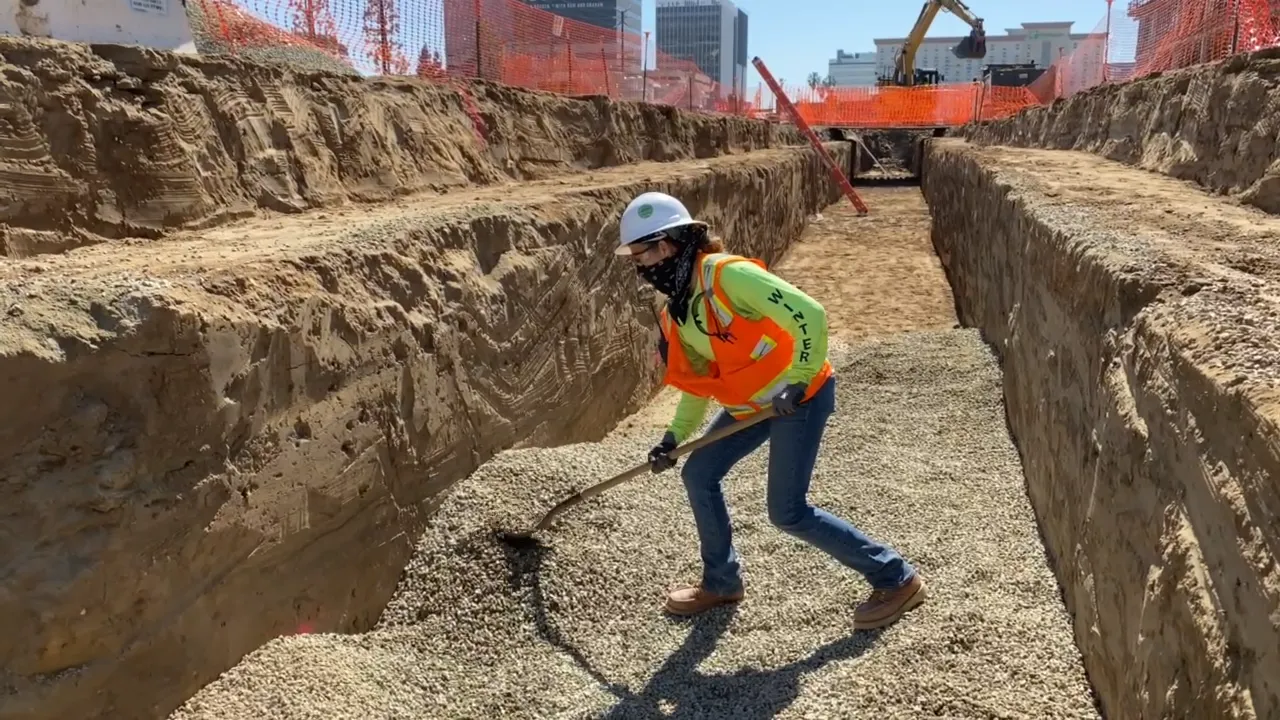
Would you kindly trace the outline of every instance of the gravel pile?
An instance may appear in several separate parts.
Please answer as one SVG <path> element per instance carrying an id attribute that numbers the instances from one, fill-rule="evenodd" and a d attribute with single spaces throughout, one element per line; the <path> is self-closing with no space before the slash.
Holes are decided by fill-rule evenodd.
<path id="1" fill-rule="evenodd" d="M 731 475 L 726 489 L 747 574 L 747 597 L 741 605 L 690 620 L 668 619 L 659 609 L 665 586 L 698 577 L 697 541 L 677 473 L 646 477 L 568 512 L 537 549 L 514 550 L 493 540 L 492 528 L 526 528 L 569 491 L 604 479 L 640 461 L 662 430 L 651 420 L 619 430 L 601 443 L 505 452 L 458 486 L 434 520 L 378 628 L 362 636 L 309 635 L 276 639 L 200 692 L 172 718 L 622 718 L 675 717 L 1096 718 L 1093 700 L 1023 487 L 1018 457 L 1006 432 L 998 367 L 974 330 L 915 333 L 837 351 L 838 399 L 814 481 L 812 499 L 897 546 L 922 569 L 931 587 L 931 600 L 886 631 L 851 632 L 853 607 L 867 591 L 862 579 L 769 525 L 764 508 L 765 451 L 754 453 Z"/>
<path id="2" fill-rule="evenodd" d="M 320 50 L 301 46 L 265 44 L 238 48 L 235 56 L 251 62 L 283 64 L 296 71 L 321 71 L 353 75 L 359 74 L 352 66 L 337 59 Z M 199 53 L 207 55 L 230 54 L 230 49 L 227 44 L 218 34 L 219 22 L 216 17 L 206 19 L 200 0 L 187 0 L 185 6 L 195 45 Z"/>

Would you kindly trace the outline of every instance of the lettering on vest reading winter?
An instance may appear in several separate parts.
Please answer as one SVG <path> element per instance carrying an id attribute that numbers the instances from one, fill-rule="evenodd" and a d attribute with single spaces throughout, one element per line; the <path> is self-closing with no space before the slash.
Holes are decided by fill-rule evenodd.
<path id="1" fill-rule="evenodd" d="M 775 288 L 771 292 L 768 299 L 772 303 L 776 305 L 780 304 L 788 311 L 792 313 L 791 318 L 797 322 L 799 330 L 804 337 L 801 343 L 801 350 L 799 362 L 804 363 L 809 361 L 810 357 L 809 351 L 812 346 L 812 341 L 807 335 L 807 324 L 804 320 L 804 316 L 802 312 L 793 308 L 788 304 L 783 301 L 784 296 L 781 291 Z"/>

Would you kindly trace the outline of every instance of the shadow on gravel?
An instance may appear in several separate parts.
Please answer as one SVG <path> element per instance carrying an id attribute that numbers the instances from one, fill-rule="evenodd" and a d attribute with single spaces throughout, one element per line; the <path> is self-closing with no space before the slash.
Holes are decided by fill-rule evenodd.
<path id="1" fill-rule="evenodd" d="M 691 630 L 682 646 L 670 655 L 639 693 L 610 680 L 590 664 L 580 651 L 560 634 L 550 617 L 540 578 L 543 559 L 550 550 L 547 546 L 538 543 L 519 547 L 504 545 L 504 557 L 508 566 L 508 582 L 513 591 L 526 597 L 532 619 L 541 638 L 565 653 L 602 688 L 618 698 L 618 704 L 598 717 L 602 720 L 661 717 L 676 718 L 731 718 L 735 720 L 760 720 L 773 717 L 793 703 L 799 695 L 800 680 L 805 674 L 819 669 L 829 663 L 858 657 L 871 648 L 882 634 L 881 630 L 857 631 L 844 638 L 820 647 L 807 658 L 769 671 L 747 667 L 727 675 L 701 673 L 697 667 L 711 655 L 736 613 L 736 606 L 723 607 L 692 619 L 666 618 L 670 622 L 691 624 Z"/>

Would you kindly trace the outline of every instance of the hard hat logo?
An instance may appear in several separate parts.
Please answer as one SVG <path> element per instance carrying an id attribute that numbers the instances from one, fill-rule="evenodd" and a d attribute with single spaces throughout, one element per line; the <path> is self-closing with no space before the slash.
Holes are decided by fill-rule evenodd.
<path id="1" fill-rule="evenodd" d="M 647 204 L 641 206 L 638 210 L 638 216 L 642 219 L 648 219 L 653 215 L 654 211 L 653 206 Z"/>

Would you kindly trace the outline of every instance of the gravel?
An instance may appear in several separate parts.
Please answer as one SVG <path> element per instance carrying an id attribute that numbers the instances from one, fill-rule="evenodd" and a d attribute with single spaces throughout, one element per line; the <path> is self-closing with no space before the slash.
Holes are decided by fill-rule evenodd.
<path id="1" fill-rule="evenodd" d="M 283 64 L 293 70 L 302 72 L 321 71 L 351 75 L 360 75 L 352 66 L 321 51 L 303 46 L 294 46 L 266 44 L 239 48 L 233 55 L 250 62 Z M 225 55 L 232 54 L 227 43 L 215 33 L 219 25 L 217 18 L 211 18 L 206 21 L 200 0 L 186 0 L 186 10 L 196 48 L 202 55 Z"/>
<path id="2" fill-rule="evenodd" d="M 741 605 L 691 620 L 668 619 L 659 608 L 665 586 L 698 577 L 694 528 L 677 474 L 646 476 L 566 513 L 537 549 L 514 550 L 493 540 L 492 528 L 524 529 L 569 491 L 604 479 L 638 462 L 662 430 L 651 419 L 625 425 L 600 443 L 504 452 L 458 486 L 435 517 L 377 629 L 361 636 L 303 635 L 272 640 L 200 692 L 172 718 L 439 718 L 846 717 L 911 718 L 1097 718 L 1094 702 L 1023 486 L 1019 459 L 1006 431 L 998 366 L 974 330 L 910 333 L 832 352 L 839 372 L 838 406 L 827 431 L 810 498 L 893 544 L 921 568 L 931 588 L 930 600 L 887 631 L 851 631 L 853 607 L 868 590 L 860 577 L 773 528 L 765 517 L 763 484 L 767 451 L 756 452 L 737 467 L 726 488 L 747 575 L 747 597 Z"/>

